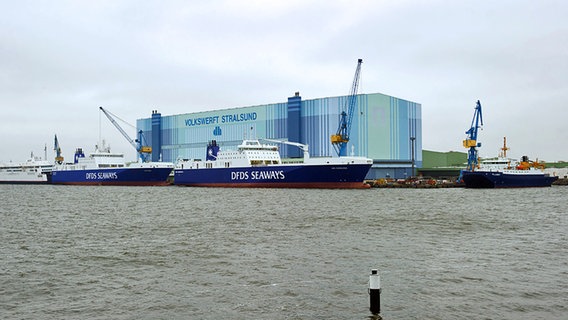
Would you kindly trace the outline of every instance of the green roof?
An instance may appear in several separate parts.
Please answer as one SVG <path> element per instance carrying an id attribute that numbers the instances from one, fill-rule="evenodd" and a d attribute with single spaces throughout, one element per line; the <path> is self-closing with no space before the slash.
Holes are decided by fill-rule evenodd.
<path id="1" fill-rule="evenodd" d="M 422 155 L 423 162 L 422 163 L 422 168 L 429 168 L 452 167 L 465 167 L 467 162 L 467 153 L 463 152 L 457 152 L 453 151 L 445 152 L 439 152 L 435 151 L 423 150 Z"/>

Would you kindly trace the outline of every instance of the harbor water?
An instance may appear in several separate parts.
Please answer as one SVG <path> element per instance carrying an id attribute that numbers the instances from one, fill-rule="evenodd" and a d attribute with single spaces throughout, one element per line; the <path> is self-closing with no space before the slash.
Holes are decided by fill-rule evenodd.
<path id="1" fill-rule="evenodd" d="M 369 287 L 370 269 L 378 269 L 381 279 L 381 315 L 383 319 L 568 319 L 568 187 L 491 190 L 454 188 L 440 189 L 303 190 L 297 189 L 229 189 L 174 187 L 92 187 L 37 185 L 0 185 L 0 319 L 369 319 Z"/>

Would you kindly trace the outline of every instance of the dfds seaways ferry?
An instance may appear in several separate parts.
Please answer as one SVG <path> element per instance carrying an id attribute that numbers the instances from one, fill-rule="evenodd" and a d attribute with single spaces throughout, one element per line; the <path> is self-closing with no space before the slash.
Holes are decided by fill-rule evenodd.
<path id="1" fill-rule="evenodd" d="M 283 163 L 277 146 L 261 143 L 257 140 L 245 140 L 234 150 L 221 151 L 215 140 L 211 141 L 207 147 L 206 161 L 196 160 L 181 160 L 177 162 L 174 171 L 174 185 L 209 187 L 251 187 L 274 188 L 366 188 L 370 186 L 364 183 L 364 179 L 372 164 L 372 159 L 361 157 L 340 157 L 310 158 L 307 145 L 293 142 L 263 139 L 270 142 L 283 143 L 296 146 L 303 150 L 304 157 L 302 162 L 294 163 Z"/>
<path id="2" fill-rule="evenodd" d="M 173 163 L 161 162 L 141 162 L 126 164 L 123 153 L 112 153 L 109 147 L 104 147 L 100 149 L 97 147 L 95 152 L 91 153 L 86 158 L 81 148 L 77 148 L 73 163 L 67 163 L 57 164 L 53 167 L 52 174 L 52 184 L 80 185 L 111 185 L 134 186 L 157 186 L 169 184 L 168 178 L 173 168 Z"/>

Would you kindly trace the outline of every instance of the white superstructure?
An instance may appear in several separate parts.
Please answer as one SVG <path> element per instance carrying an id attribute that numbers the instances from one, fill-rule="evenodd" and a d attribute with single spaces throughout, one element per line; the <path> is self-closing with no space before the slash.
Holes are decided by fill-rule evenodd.
<path id="1" fill-rule="evenodd" d="M 514 159 L 502 157 L 496 157 L 498 158 L 493 158 L 482 160 L 479 165 L 479 168 L 474 171 L 489 172 L 501 172 L 505 174 L 526 175 L 540 175 L 544 174 L 544 165 L 537 162 L 529 162 L 528 158 L 524 159 L 520 162 Z"/>
<path id="2" fill-rule="evenodd" d="M 39 157 L 35 157 L 32 152 L 30 157 L 26 162 L 20 163 L 16 163 L 0 164 L 0 183 L 47 183 L 53 167 L 53 164 Z"/>
<path id="3" fill-rule="evenodd" d="M 264 140 L 277 143 L 281 143 L 295 146 L 299 148 L 303 151 L 303 159 L 293 159 L 283 162 L 281 158 L 278 146 L 262 143 L 256 139 L 249 139 L 243 140 L 236 150 L 221 150 L 217 152 L 218 148 L 216 144 L 208 146 L 206 161 L 196 160 L 179 159 L 176 164 L 176 169 L 199 169 L 222 168 L 244 168 L 258 166 L 277 166 L 296 165 L 300 164 L 307 165 L 336 164 L 361 164 L 372 163 L 372 159 L 361 157 L 324 157 L 310 158 L 308 145 L 293 142 L 265 139 Z"/>
<path id="4" fill-rule="evenodd" d="M 54 166 L 54 171 L 79 170 L 109 169 L 126 168 L 145 168 L 143 167 L 151 168 L 166 167 L 173 168 L 173 163 L 161 162 L 148 162 L 126 163 L 123 153 L 111 152 L 110 147 L 108 147 L 103 144 L 102 148 L 96 146 L 94 152 L 91 152 L 86 158 L 83 152 L 82 148 L 78 148 L 75 153 L 75 158 L 73 163 L 68 163 L 58 164 Z"/>

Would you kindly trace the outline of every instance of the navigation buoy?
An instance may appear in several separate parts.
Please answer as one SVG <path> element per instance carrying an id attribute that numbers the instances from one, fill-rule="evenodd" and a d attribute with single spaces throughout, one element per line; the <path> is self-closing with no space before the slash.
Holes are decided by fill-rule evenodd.
<path id="1" fill-rule="evenodd" d="M 380 281 L 380 276 L 377 269 L 372 269 L 371 272 L 369 282 L 370 307 L 370 312 L 375 315 L 378 315 L 380 312 L 380 296 L 381 292 Z"/>

